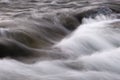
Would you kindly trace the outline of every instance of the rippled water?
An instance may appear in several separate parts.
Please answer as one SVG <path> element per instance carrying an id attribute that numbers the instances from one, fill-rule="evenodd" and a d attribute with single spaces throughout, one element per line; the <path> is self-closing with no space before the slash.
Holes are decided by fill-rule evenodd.
<path id="1" fill-rule="evenodd" d="M 0 80 L 120 80 L 120 49 L 120 37 L 119 39 L 120 33 L 120 0 L 0 0 Z"/>

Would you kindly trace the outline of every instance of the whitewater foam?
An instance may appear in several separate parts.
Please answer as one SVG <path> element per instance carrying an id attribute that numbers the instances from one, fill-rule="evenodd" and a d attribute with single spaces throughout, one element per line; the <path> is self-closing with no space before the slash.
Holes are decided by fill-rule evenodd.
<path id="1" fill-rule="evenodd" d="M 114 28 L 110 27 L 110 24 L 118 22 L 120 22 L 120 19 L 111 18 L 110 16 L 99 15 L 98 17 L 97 15 L 95 19 L 90 18 L 86 19 L 83 20 L 83 24 L 82 24 L 74 31 L 69 35 L 56 44 L 54 47 L 58 47 L 64 51 L 68 51 L 72 53 L 73 55 L 77 55 L 78 57 L 78 55 L 91 54 L 98 51 L 101 51 L 115 48 L 117 46 L 113 43 L 116 41 L 120 41 L 120 39 L 117 38 L 118 36 L 120 33 L 119 29 L 116 31 L 114 31 Z M 111 42 L 107 39 L 112 36 L 110 34 L 115 35 L 110 38 L 114 40 L 114 42 Z M 117 33 L 118 35 L 116 35 Z"/>

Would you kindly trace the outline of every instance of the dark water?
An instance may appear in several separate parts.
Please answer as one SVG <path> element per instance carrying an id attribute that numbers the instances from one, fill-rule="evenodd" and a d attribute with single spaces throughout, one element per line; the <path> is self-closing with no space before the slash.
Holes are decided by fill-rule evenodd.
<path id="1" fill-rule="evenodd" d="M 120 33 L 120 0 L 0 0 L 0 80 L 120 80 L 120 49 L 120 37 L 119 39 Z"/>

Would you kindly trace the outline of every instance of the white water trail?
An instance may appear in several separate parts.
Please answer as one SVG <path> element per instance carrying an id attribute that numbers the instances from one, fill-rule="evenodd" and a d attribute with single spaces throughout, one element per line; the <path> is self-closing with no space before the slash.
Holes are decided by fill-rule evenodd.
<path id="1" fill-rule="evenodd" d="M 7 37 L 7 33 L 5 33 L 9 31 L 9 28 L 0 28 L 0 35 L 3 37 Z"/>
<path id="2" fill-rule="evenodd" d="M 83 24 L 82 24 L 72 33 L 63 39 L 55 45 L 53 46 L 56 47 L 57 47 L 61 49 L 62 51 L 67 53 L 73 56 L 83 55 L 88 54 L 93 54 L 91 53 L 107 50 L 109 50 L 120 46 L 119 41 L 120 43 L 119 35 L 120 37 L 120 30 L 119 28 L 115 29 L 113 24 L 112 26 L 112 23 L 120 22 L 120 19 L 116 19 L 115 17 L 100 15 L 99 15 L 95 17 L 95 19 L 90 18 L 84 19 L 83 20 Z"/>

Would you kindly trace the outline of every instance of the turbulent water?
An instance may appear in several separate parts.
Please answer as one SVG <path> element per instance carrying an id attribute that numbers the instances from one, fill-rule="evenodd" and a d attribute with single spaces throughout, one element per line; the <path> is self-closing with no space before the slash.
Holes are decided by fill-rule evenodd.
<path id="1" fill-rule="evenodd" d="M 120 0 L 0 0 L 0 80 L 120 80 L 120 23 Z"/>

